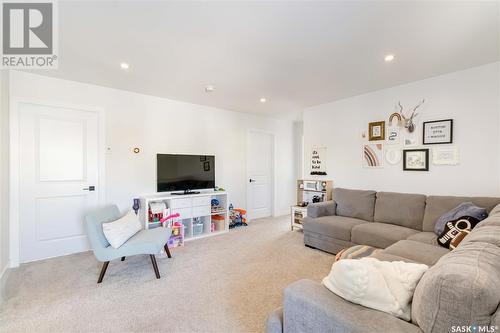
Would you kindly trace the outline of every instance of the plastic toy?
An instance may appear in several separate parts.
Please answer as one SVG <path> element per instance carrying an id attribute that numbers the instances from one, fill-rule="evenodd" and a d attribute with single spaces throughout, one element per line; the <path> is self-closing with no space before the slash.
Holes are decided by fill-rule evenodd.
<path id="1" fill-rule="evenodd" d="M 168 223 L 167 222 L 167 221 L 172 219 L 179 218 L 180 216 L 179 212 L 174 214 L 168 215 L 168 216 L 161 219 L 160 220 L 160 221 L 162 225 L 162 226 L 166 227 Z"/>
<path id="2" fill-rule="evenodd" d="M 245 209 L 237 208 L 233 208 L 231 204 L 230 207 L 230 211 L 229 215 L 230 221 L 229 228 L 232 228 L 240 226 L 248 226 L 246 216 L 245 216 L 247 212 Z"/>
<path id="3" fill-rule="evenodd" d="M 167 243 L 169 248 L 173 248 L 184 245 L 184 235 L 185 235 L 183 223 L 179 221 L 175 221 L 171 223 L 172 232 Z"/>

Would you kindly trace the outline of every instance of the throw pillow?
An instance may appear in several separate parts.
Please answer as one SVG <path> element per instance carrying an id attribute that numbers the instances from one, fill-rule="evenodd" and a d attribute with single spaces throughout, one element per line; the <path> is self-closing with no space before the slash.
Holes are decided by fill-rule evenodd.
<path id="1" fill-rule="evenodd" d="M 462 231 L 466 230 L 471 231 L 480 221 L 476 218 L 469 216 L 464 216 L 455 220 L 447 222 L 443 231 L 438 238 L 438 244 L 446 248 L 450 248 L 450 245 L 454 238 L 459 235 Z"/>
<path id="2" fill-rule="evenodd" d="M 346 259 L 335 262 L 332 267 L 330 274 L 323 279 L 323 283 L 329 290 L 348 301 L 391 314 L 399 318 L 409 321 L 411 317 L 410 304 L 417 284 L 422 276 L 428 269 L 427 265 L 398 261 L 393 262 L 383 261 L 373 258 L 364 258 L 360 259 Z"/>
<path id="3" fill-rule="evenodd" d="M 104 234 L 106 238 L 110 244 L 114 249 L 118 248 L 134 235 L 142 229 L 141 224 L 138 219 L 136 215 L 130 210 L 128 213 L 116 221 L 104 223 L 102 225 Z"/>
<path id="4" fill-rule="evenodd" d="M 445 228 L 446 222 L 454 220 L 463 216 L 470 216 L 475 218 L 481 221 L 489 216 L 486 209 L 477 206 L 470 202 L 464 202 L 459 205 L 453 209 L 441 216 L 437 221 L 434 228 L 434 231 L 438 236 L 442 234 Z"/>
<path id="5" fill-rule="evenodd" d="M 463 230 L 456 236 L 453 239 L 450 243 L 450 247 L 448 247 L 452 250 L 454 250 L 462 241 L 470 232 L 469 230 Z"/>

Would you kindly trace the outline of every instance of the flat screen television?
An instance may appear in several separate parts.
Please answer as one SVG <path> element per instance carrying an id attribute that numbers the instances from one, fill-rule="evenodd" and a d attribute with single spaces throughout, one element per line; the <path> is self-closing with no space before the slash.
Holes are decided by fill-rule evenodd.
<path id="1" fill-rule="evenodd" d="M 187 192 L 192 190 L 205 189 L 211 189 L 215 188 L 215 156 L 205 155 L 191 155 L 169 154 L 157 154 L 157 192 L 167 192 L 182 191 Z"/>

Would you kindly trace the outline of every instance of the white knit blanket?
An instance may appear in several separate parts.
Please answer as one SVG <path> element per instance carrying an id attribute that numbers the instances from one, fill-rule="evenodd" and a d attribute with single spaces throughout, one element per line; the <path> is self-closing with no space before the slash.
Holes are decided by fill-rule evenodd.
<path id="1" fill-rule="evenodd" d="M 417 283 L 429 267 L 422 264 L 407 263 L 402 261 L 394 262 L 381 261 L 377 259 L 368 257 L 360 259 L 343 259 L 338 261 L 333 264 L 330 274 L 323 279 L 323 284 L 332 292 L 349 301 L 374 309 L 389 313 L 395 316 L 408 321 L 411 319 L 411 310 L 410 305 Z"/>

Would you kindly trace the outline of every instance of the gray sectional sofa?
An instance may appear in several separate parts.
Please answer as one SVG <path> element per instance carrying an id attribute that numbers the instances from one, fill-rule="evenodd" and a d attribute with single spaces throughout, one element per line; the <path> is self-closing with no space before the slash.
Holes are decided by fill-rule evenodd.
<path id="1" fill-rule="evenodd" d="M 303 222 L 305 245 L 336 254 L 340 249 L 358 244 L 369 245 L 384 249 L 373 256 L 381 260 L 416 262 L 432 266 L 424 275 L 417 286 L 412 305 L 412 322 L 407 322 L 385 313 L 349 302 L 334 294 L 317 282 L 301 280 L 289 285 L 284 291 L 284 306 L 269 315 L 266 329 L 269 333 L 290 332 L 448 332 L 459 326 L 470 327 L 474 325 L 500 331 L 500 198 L 473 197 L 430 196 L 410 194 L 352 190 L 336 188 L 334 192 L 333 201 L 309 205 L 308 216 Z M 451 251 L 437 245 L 437 237 L 433 232 L 434 224 L 439 217 L 459 204 L 468 201 L 487 209 L 490 214 L 488 218 L 477 225 L 455 250 Z"/>

